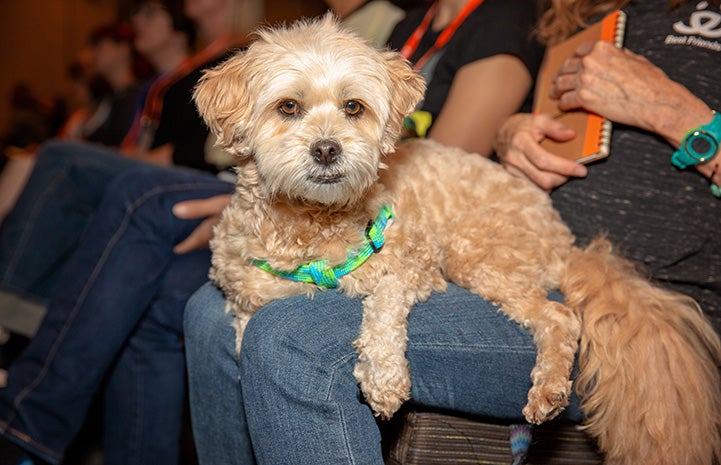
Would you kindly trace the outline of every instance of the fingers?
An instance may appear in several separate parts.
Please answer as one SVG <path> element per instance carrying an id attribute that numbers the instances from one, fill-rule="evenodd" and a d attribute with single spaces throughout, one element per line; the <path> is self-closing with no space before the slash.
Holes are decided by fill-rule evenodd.
<path id="1" fill-rule="evenodd" d="M 173 249 L 174 253 L 181 254 L 202 248 L 207 248 L 209 242 L 213 235 L 213 228 L 219 217 L 217 216 L 213 216 L 204 221 L 184 240 L 178 244 Z"/>
<path id="2" fill-rule="evenodd" d="M 568 179 L 568 177 L 555 173 L 538 170 L 526 157 L 520 157 L 512 164 L 506 164 L 505 167 L 510 173 L 518 177 L 524 177 L 528 179 L 545 191 L 549 191 L 565 183 Z"/>
<path id="3" fill-rule="evenodd" d="M 190 200 L 178 203 L 173 206 L 173 212 L 176 217 L 183 219 L 196 219 L 219 214 L 230 202 L 230 194 L 222 194 L 210 198 Z"/>
<path id="4" fill-rule="evenodd" d="M 214 225 L 218 222 L 221 212 L 230 202 L 230 194 L 221 194 L 210 198 L 190 200 L 178 203 L 173 206 L 173 212 L 176 217 L 183 219 L 193 219 L 206 218 L 188 237 L 174 247 L 173 251 L 178 254 L 186 253 L 196 249 L 208 246 L 208 242 L 212 238 Z"/>
<path id="5" fill-rule="evenodd" d="M 515 169 L 521 171 L 533 182 L 543 189 L 548 191 L 565 183 L 571 177 L 583 177 L 587 175 L 587 168 L 579 163 L 557 156 L 543 149 L 540 145 L 536 144 L 527 148 L 523 153 L 516 157 L 512 163 Z"/>
<path id="6" fill-rule="evenodd" d="M 622 51 L 613 44 L 608 42 L 600 41 L 596 42 L 585 42 L 576 49 L 573 55 L 564 62 L 553 79 L 553 86 L 550 92 L 551 97 L 559 100 L 558 104 L 560 109 L 567 110 L 584 107 L 595 99 L 600 88 L 599 83 L 608 78 L 608 75 L 612 68 L 611 63 L 616 57 L 622 55 Z"/>
<path id="7" fill-rule="evenodd" d="M 713 184 L 721 185 L 721 162 L 714 159 L 710 161 L 702 164 L 695 165 L 695 169 L 708 179 Z"/>
<path id="8" fill-rule="evenodd" d="M 547 115 L 538 115 L 535 121 L 543 136 L 544 137 L 538 139 L 539 143 L 542 138 L 549 138 L 556 141 L 561 142 L 567 141 L 571 139 L 575 136 L 575 131 L 572 129 L 567 127 L 557 120 Z"/>
<path id="9" fill-rule="evenodd" d="M 557 156 L 546 150 L 539 144 L 545 137 L 558 141 L 566 141 L 574 137 L 575 132 L 549 116 L 541 115 L 526 115 L 522 118 L 514 117 L 509 125 L 504 125 L 498 136 L 502 139 L 498 144 L 498 155 L 504 165 L 512 173 L 516 175 L 522 174 L 545 190 L 550 190 L 566 182 L 570 176 L 583 177 L 588 173 L 586 167 L 575 162 Z"/>

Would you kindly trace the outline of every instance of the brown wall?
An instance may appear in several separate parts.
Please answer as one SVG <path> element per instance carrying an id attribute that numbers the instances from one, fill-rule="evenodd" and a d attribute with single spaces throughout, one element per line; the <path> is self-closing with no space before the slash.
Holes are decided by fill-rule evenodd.
<path id="1" fill-rule="evenodd" d="M 0 128 L 6 128 L 9 117 L 8 99 L 10 91 L 14 84 L 21 81 L 27 82 L 40 96 L 49 96 L 62 91 L 66 66 L 73 59 L 84 44 L 89 33 L 96 25 L 113 19 L 116 12 L 116 0 L 1 0 L 0 5 L 0 74 Z"/>
<path id="2" fill-rule="evenodd" d="M 269 23 L 273 23 L 295 19 L 302 17 L 312 16 L 321 14 L 327 9 L 322 0 L 306 0 L 302 1 L 294 0 L 266 0 L 266 19 Z"/>
<path id="3" fill-rule="evenodd" d="M 90 31 L 99 24 L 114 20 L 120 14 L 127 13 L 130 0 L 0 0 L 0 134 L 7 128 L 10 117 L 8 101 L 10 91 L 16 82 L 25 81 L 40 97 L 48 97 L 63 92 L 65 71 L 68 64 L 74 59 L 85 44 Z M 273 23 L 283 20 L 291 20 L 298 17 L 319 14 L 326 10 L 322 0 L 266 0 L 266 16 L 268 22 Z"/>

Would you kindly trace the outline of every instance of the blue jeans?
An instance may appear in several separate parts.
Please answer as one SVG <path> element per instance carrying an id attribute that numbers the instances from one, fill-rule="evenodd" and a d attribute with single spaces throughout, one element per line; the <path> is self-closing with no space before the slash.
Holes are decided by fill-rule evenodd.
<path id="1" fill-rule="evenodd" d="M 380 431 L 371 410 L 365 403 L 352 373 L 357 357 L 351 343 L 358 335 L 362 311 L 360 299 L 350 299 L 335 291 L 318 292 L 312 300 L 302 296 L 273 302 L 254 315 L 247 327 L 239 359 L 234 354 L 234 334 L 221 292 L 207 284 L 190 299 L 185 314 L 186 345 L 192 422 L 201 465 L 224 464 L 251 464 L 253 454 L 258 464 L 382 464 Z M 412 374 L 412 401 L 420 405 L 515 421 L 523 421 L 521 411 L 525 404 L 536 353 L 531 336 L 486 301 L 457 286 L 450 285 L 447 293 L 433 295 L 427 302 L 416 305 L 409 317 L 409 343 L 407 352 Z M 574 395 L 564 416 L 579 421 L 581 416 L 577 400 Z"/>
<path id="2" fill-rule="evenodd" d="M 61 142 L 53 141 L 43 145 L 37 156 L 37 163 L 14 208 L 4 221 L 0 230 L 0 285 L 3 289 L 31 299 L 45 302 L 49 299 L 57 284 L 62 267 L 76 249 L 93 216 L 109 182 L 122 172 L 140 164 L 135 161 L 103 147 L 86 143 Z"/>
<path id="3" fill-rule="evenodd" d="M 182 315 L 187 299 L 207 279 L 210 251 L 202 250 L 179 256 L 171 249 L 198 225 L 200 220 L 178 220 L 170 208 L 179 201 L 213 196 L 230 192 L 233 186 L 210 175 L 146 166 L 126 170 L 111 182 L 88 227 L 84 239 L 66 265 L 50 301 L 46 318 L 27 348 L 11 367 L 7 387 L 0 390 L 0 433 L 51 463 L 59 463 L 66 448 L 81 426 L 91 401 L 107 380 L 105 417 L 106 421 L 105 464 L 178 464 L 178 442 L 185 396 Z"/>

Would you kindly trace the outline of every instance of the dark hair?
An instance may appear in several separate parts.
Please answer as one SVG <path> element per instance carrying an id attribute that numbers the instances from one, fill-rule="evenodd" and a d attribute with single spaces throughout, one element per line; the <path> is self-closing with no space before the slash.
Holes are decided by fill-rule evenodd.
<path id="1" fill-rule="evenodd" d="M 90 35 L 90 42 L 92 45 L 96 45 L 104 39 L 110 39 L 116 42 L 125 42 L 132 44 L 134 33 L 132 27 L 128 24 L 124 22 L 105 24 L 98 27 L 93 30 Z"/>
<path id="2" fill-rule="evenodd" d="M 194 46 L 196 39 L 196 31 L 195 24 L 184 14 L 184 0 L 138 0 L 136 7 L 138 8 L 146 3 L 156 3 L 162 6 L 168 13 L 171 17 L 172 21 L 173 29 L 183 33 L 187 36 L 188 44 L 191 48 Z"/>

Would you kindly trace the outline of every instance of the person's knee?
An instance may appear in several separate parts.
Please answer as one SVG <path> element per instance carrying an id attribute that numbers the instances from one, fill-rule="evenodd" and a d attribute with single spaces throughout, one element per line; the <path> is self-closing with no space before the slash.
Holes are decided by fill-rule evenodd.
<path id="1" fill-rule="evenodd" d="M 240 354 L 241 372 L 265 373 L 267 379 L 274 377 L 281 383 L 283 378 L 290 382 L 298 381 L 298 376 L 313 374 L 321 378 L 333 376 L 334 370 L 345 361 L 349 361 L 351 366 L 355 363 L 356 355 L 352 342 L 357 336 L 361 315 L 360 301 L 349 299 L 341 294 L 328 292 L 310 299 L 304 295 L 272 302 L 261 309 L 251 318 L 245 330 Z"/>
<path id="2" fill-rule="evenodd" d="M 103 192 L 110 181 L 127 169 L 143 165 L 137 160 L 122 156 L 109 148 L 94 144 L 53 140 L 42 145 L 38 153 L 36 165 L 34 169 L 34 173 L 45 173 L 45 177 L 62 177 L 72 185 L 76 185 L 78 190 L 92 192 L 94 198 Z"/>

